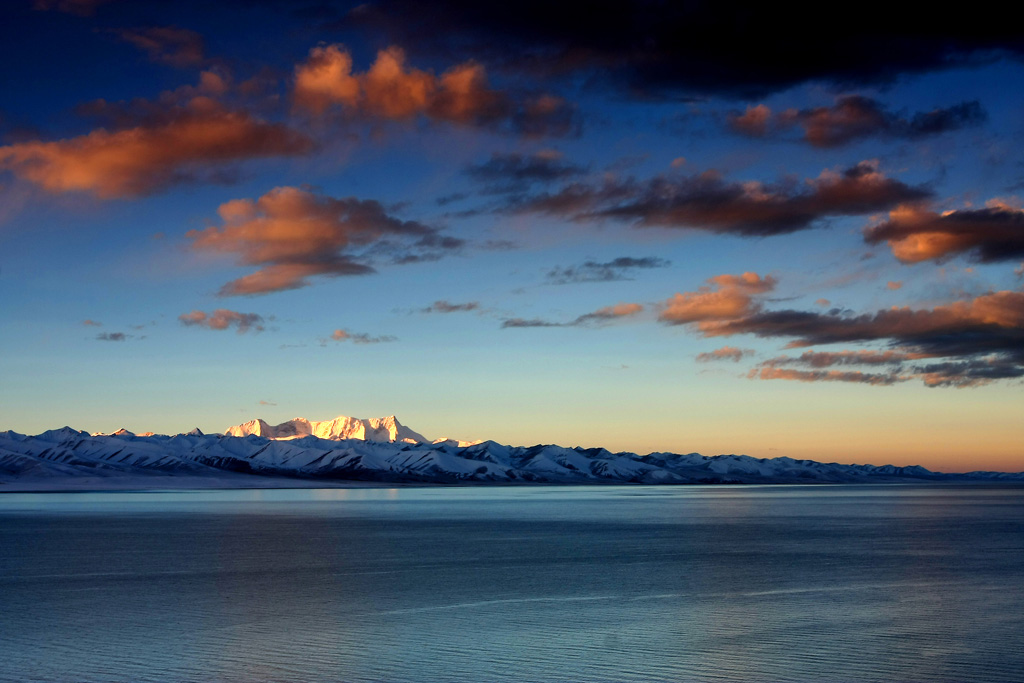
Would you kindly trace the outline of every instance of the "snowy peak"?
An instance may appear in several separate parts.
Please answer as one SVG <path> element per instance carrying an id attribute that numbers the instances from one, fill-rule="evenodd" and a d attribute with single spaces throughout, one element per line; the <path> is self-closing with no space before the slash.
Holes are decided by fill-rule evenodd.
<path id="1" fill-rule="evenodd" d="M 273 428 L 261 419 L 256 419 L 237 426 L 229 427 L 225 432 L 226 435 L 235 436 L 245 436 L 249 435 L 264 436 L 272 438 L 271 432 Z"/>
<path id="2" fill-rule="evenodd" d="M 377 442 L 392 442 L 423 443 L 430 442 L 424 436 L 401 424 L 395 416 L 363 419 L 345 416 L 339 416 L 331 420 L 321 421 L 311 421 L 301 416 L 275 426 L 270 425 L 260 418 L 240 425 L 229 427 L 224 433 L 231 436 L 241 436 L 254 435 L 276 440 L 284 440 L 313 436 L 318 438 L 331 440 L 354 439 Z"/>

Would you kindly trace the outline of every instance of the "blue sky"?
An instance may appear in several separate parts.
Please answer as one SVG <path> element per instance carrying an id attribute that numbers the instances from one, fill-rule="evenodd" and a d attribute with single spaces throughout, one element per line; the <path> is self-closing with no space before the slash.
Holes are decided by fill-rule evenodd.
<path id="1" fill-rule="evenodd" d="M 920 464 L 943 470 L 1023 469 L 1024 213 L 1021 209 L 1024 42 L 1017 33 L 970 18 L 874 25 L 866 16 L 811 33 L 793 8 L 769 12 L 754 5 L 723 15 L 713 4 L 608 3 L 482 7 L 463 2 L 419 3 L 231 2 L 218 5 L 110 0 L 25 0 L 0 8 L 4 77 L 0 102 L 0 427 L 31 433 L 66 424 L 92 431 L 217 431 L 258 416 L 270 421 L 393 414 L 426 436 L 607 447 L 613 450 L 736 453 L 849 462 Z"/>

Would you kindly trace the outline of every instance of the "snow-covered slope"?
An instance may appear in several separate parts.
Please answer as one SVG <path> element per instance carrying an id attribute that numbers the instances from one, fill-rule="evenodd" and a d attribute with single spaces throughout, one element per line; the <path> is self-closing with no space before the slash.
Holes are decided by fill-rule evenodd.
<path id="1" fill-rule="evenodd" d="M 225 434 L 233 436 L 255 435 L 277 440 L 299 438 L 310 436 L 331 440 L 354 439 L 379 442 L 391 442 L 424 443 L 430 441 L 422 435 L 404 426 L 393 416 L 365 419 L 342 416 L 326 421 L 311 421 L 301 416 L 275 426 L 270 425 L 260 418 L 226 429 Z"/>
<path id="2" fill-rule="evenodd" d="M 426 442 L 421 436 L 417 442 L 365 438 L 385 431 L 370 422 L 360 438 L 331 438 L 294 434 L 286 438 L 250 433 L 242 435 L 205 435 L 197 429 L 186 434 L 138 436 L 124 430 L 108 435 L 93 435 L 66 427 L 32 436 L 0 431 L 0 492 L 6 484 L 38 483 L 42 487 L 55 487 L 87 477 L 97 485 L 140 476 L 153 486 L 173 486 L 175 481 L 195 481 L 197 477 L 290 477 L 300 486 L 320 481 L 363 481 L 401 483 L 628 483 L 651 484 L 738 483 L 850 483 L 991 480 L 1024 481 L 1024 474 L 981 472 L 959 475 L 936 473 L 920 467 L 845 465 L 787 458 L 760 459 L 742 455 L 703 456 L 699 454 L 654 453 L 646 456 L 595 449 L 569 448 L 552 445 L 516 447 L 486 441 L 464 446 L 452 441 Z M 327 425 L 321 433 L 336 434 L 351 425 L 302 422 L 297 425 Z M 385 429 L 394 428 L 394 435 L 414 434 L 393 420 Z M 269 428 L 275 435 L 288 433 L 258 422 L 252 428 Z"/>

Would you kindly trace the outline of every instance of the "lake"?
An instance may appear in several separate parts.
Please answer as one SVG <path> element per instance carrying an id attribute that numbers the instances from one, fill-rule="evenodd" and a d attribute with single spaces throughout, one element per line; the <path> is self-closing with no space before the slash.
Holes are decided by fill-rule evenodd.
<path id="1" fill-rule="evenodd" d="M 674 486 L 419 488 L 0 494 L 0 680 L 6 681 L 814 681 L 1007 681 L 1024 679 L 1024 486 Z"/>

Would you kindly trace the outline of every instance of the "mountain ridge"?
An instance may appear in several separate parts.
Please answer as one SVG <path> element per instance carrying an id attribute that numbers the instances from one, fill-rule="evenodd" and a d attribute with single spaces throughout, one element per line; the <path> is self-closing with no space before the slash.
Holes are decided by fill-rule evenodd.
<path id="1" fill-rule="evenodd" d="M 920 466 L 850 465 L 787 458 L 758 458 L 735 454 L 711 456 L 657 452 L 645 455 L 626 452 L 614 453 L 602 448 L 569 448 L 555 445 L 511 446 L 485 441 L 463 445 L 442 439 L 437 442 L 381 441 L 360 438 L 326 439 L 313 435 L 272 438 L 257 435 L 205 434 L 196 429 L 184 434 L 140 436 L 123 429 L 112 435 L 96 435 L 66 427 L 31 436 L 11 431 L 0 432 L 0 492 L 8 485 L 60 488 L 89 477 L 99 487 L 137 479 L 141 487 L 173 487 L 176 480 L 231 477 L 244 486 L 247 479 L 288 478 L 299 486 L 361 482 L 410 484 L 757 484 L 1024 481 L 1024 473 L 978 472 L 950 474 L 930 471 Z"/>

